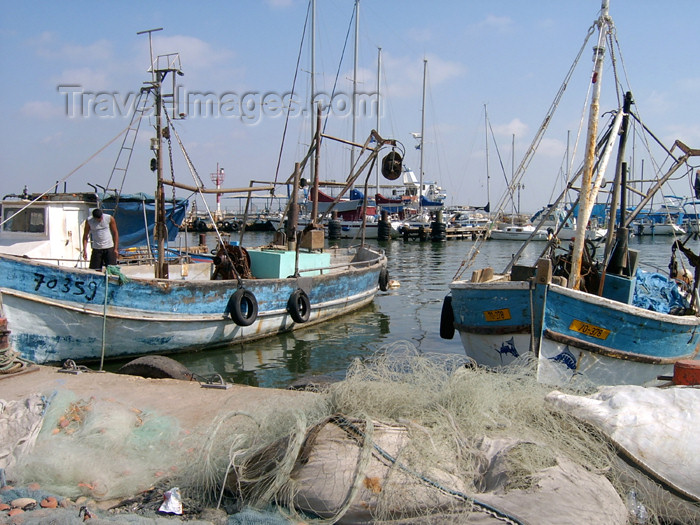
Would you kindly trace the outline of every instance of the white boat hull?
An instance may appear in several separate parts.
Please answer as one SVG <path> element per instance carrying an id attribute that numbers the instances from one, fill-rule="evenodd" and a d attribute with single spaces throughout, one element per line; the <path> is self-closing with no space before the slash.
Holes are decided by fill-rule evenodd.
<path id="1" fill-rule="evenodd" d="M 123 271 L 130 275 L 124 280 L 113 276 L 106 280 L 104 274 L 89 270 L 69 269 L 0 254 L 0 291 L 4 315 L 7 319 L 11 345 L 25 358 L 38 363 L 60 362 L 69 359 L 85 361 L 151 354 L 196 350 L 257 339 L 315 324 L 361 308 L 372 301 L 380 286 L 380 275 L 386 265 L 386 258 L 378 252 L 361 247 L 353 260 L 349 255 L 354 249 L 329 250 L 339 254 L 323 269 L 301 271 L 299 277 L 221 280 L 208 279 L 211 263 L 189 264 L 188 278 L 165 280 L 142 277 L 143 267 L 124 267 Z M 232 302 L 240 288 L 252 294 L 257 304 L 257 315 L 246 324 L 237 320 Z M 308 319 L 296 322 L 289 307 L 292 295 L 301 288 L 308 298 Z M 196 279 L 204 272 L 205 278 Z"/>

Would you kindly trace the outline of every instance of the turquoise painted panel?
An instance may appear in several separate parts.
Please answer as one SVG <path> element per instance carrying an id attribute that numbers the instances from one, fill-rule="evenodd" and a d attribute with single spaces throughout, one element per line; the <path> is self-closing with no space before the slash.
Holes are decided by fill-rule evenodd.
<path id="1" fill-rule="evenodd" d="M 286 278 L 293 275 L 295 270 L 295 263 L 296 255 L 294 251 L 264 250 L 247 250 L 251 260 L 251 269 L 254 276 L 261 279 L 275 279 Z M 324 268 L 330 265 L 330 253 L 299 253 L 299 268 L 300 272 L 310 269 L 319 268 Z M 319 275 L 321 271 L 312 271 L 310 272 L 303 272 L 303 276 Z"/>

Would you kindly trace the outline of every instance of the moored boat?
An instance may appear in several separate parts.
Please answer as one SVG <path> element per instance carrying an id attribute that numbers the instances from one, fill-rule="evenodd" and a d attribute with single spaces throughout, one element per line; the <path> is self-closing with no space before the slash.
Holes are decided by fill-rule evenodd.
<path id="1" fill-rule="evenodd" d="M 601 35 L 594 53 L 593 96 L 591 100 L 586 158 L 575 178 L 581 177 L 577 234 L 570 247 L 562 247 L 554 240 L 546 245 L 535 265 L 519 264 L 522 248 L 499 274 L 488 268 L 475 271 L 470 280 L 460 278 L 469 265 L 463 265 L 450 286 L 450 294 L 445 299 L 441 324 L 441 336 L 449 338 L 458 330 L 466 352 L 477 364 L 492 367 L 534 361 L 538 379 L 549 384 L 563 384 L 577 377 L 598 385 L 623 384 L 645 384 L 670 373 L 676 361 L 699 358 L 700 341 L 697 295 L 697 283 L 688 278 L 691 272 L 679 270 L 675 252 L 680 248 L 697 274 L 700 259 L 680 242 L 674 243 L 671 252 L 671 274 L 667 276 L 638 269 L 638 253 L 627 246 L 631 226 L 653 196 L 674 173 L 700 152 L 677 141 L 672 148 L 664 148 L 672 164 L 631 212 L 625 204 L 624 148 L 631 114 L 632 96 L 627 92 L 623 106 L 613 113 L 608 129 L 598 137 L 597 128 L 600 87 L 603 69 L 604 45 L 612 27 L 607 0 L 603 0 L 600 16 L 596 23 Z M 596 257 L 597 244 L 586 237 L 586 227 L 612 151 L 614 140 L 620 136 L 608 235 L 600 259 Z M 620 196 L 622 214 L 616 214 L 616 196 Z"/>
<path id="2" fill-rule="evenodd" d="M 327 320 L 362 307 L 372 301 L 379 287 L 380 275 L 387 264 L 385 256 L 366 247 L 299 253 L 299 266 L 295 273 L 296 252 L 283 249 L 242 251 L 251 260 L 249 277 L 227 280 L 211 280 L 216 267 L 210 263 L 170 265 L 171 279 L 153 279 L 151 265 L 121 266 L 115 276 L 97 271 L 59 266 L 10 255 L 0 255 L 0 288 L 12 346 L 25 358 L 38 363 L 62 362 L 66 359 L 93 360 L 201 349 L 260 338 Z"/>
<path id="3" fill-rule="evenodd" d="M 506 225 L 501 228 L 497 228 L 490 231 L 490 238 L 496 240 L 509 240 L 524 241 L 528 240 L 543 241 L 547 241 L 550 235 L 551 234 L 544 230 L 539 230 L 529 223 L 525 225 Z"/>
<path id="4" fill-rule="evenodd" d="M 65 228 L 65 224 L 46 215 L 48 222 L 41 230 L 60 244 L 72 240 L 79 246 L 69 246 L 69 253 L 42 255 L 35 259 L 29 250 L 0 253 L 0 287 L 3 315 L 7 320 L 11 345 L 23 358 L 39 363 L 98 360 L 156 353 L 160 354 L 202 349 L 269 336 L 322 322 L 357 309 L 371 302 L 380 288 L 387 289 L 386 258 L 382 252 L 362 244 L 356 247 L 328 249 L 324 247 L 322 231 L 311 230 L 283 245 L 257 249 L 249 249 L 220 242 L 220 248 L 211 262 L 168 262 L 164 184 L 192 191 L 193 187 L 163 179 L 163 134 L 178 134 L 161 102 L 166 95 L 161 89 L 164 78 L 180 73 L 179 59 L 169 55 L 166 60 L 152 60 L 154 80 L 144 89 L 156 99 L 156 138 L 152 141 L 157 175 L 155 217 L 155 260 L 142 264 L 108 266 L 105 272 L 80 268 L 80 232 Z M 19 215 L 3 216 L 3 227 L 12 229 Z M 389 142 L 376 135 L 375 156 Z M 208 193 L 249 192 L 253 189 L 231 190 L 216 188 Z M 77 225 L 87 216 L 88 206 L 81 213 L 72 214 Z M 205 191 L 198 185 L 193 189 L 201 195 Z M 28 224 L 37 225 L 29 213 Z"/>

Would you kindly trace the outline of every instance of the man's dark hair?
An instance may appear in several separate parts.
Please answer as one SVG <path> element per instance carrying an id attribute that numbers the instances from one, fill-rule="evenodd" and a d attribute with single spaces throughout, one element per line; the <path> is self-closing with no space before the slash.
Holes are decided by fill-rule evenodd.
<path id="1" fill-rule="evenodd" d="M 97 208 L 96 208 L 92 211 L 92 215 L 95 219 L 99 219 L 102 217 L 103 213 L 101 209 Z"/>

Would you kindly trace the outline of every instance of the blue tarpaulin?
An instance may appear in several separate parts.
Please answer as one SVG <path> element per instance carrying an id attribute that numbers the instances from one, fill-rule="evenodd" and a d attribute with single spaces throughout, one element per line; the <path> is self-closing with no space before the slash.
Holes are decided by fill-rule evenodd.
<path id="1" fill-rule="evenodd" d="M 670 313 L 672 310 L 689 308 L 688 302 L 681 294 L 676 281 L 658 273 L 642 271 L 638 269 L 635 276 L 636 283 L 632 305 L 653 311 L 663 313 Z"/>
<path id="2" fill-rule="evenodd" d="M 106 213 L 114 216 L 119 230 L 119 241 L 120 249 L 147 246 L 155 241 L 154 234 L 154 228 L 156 212 L 155 207 L 155 198 L 151 195 L 140 193 L 134 194 L 122 194 L 117 201 L 114 195 L 102 196 L 102 206 Z M 187 199 L 174 202 L 170 201 L 165 201 L 165 209 L 166 225 L 168 232 L 168 241 L 174 241 L 178 234 L 180 225 L 183 221 L 186 213 L 188 204 Z"/>

